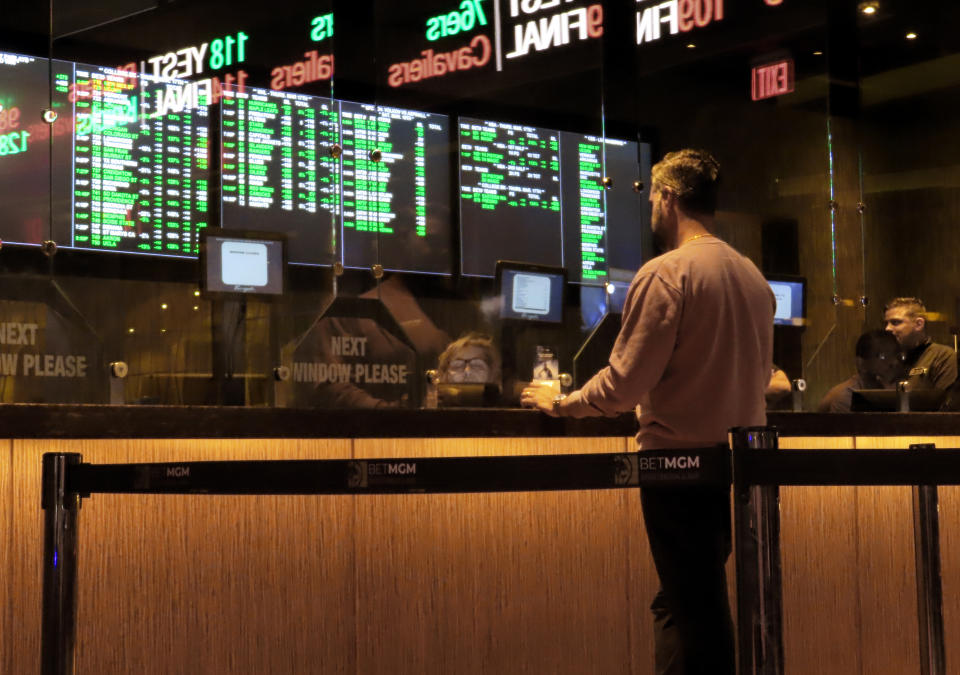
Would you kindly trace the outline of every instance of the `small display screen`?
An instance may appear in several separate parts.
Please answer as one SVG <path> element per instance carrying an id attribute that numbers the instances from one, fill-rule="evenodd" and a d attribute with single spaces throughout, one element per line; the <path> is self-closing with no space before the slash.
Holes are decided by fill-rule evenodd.
<path id="1" fill-rule="evenodd" d="M 776 308 L 774 318 L 775 325 L 804 325 L 804 288 L 805 284 L 803 280 L 767 280 L 776 298 Z"/>
<path id="2" fill-rule="evenodd" d="M 282 237 L 268 233 L 209 231 L 204 233 L 201 251 L 204 290 L 207 295 L 250 295 L 278 296 L 284 293 L 285 241 Z"/>
<path id="3" fill-rule="evenodd" d="M 564 268 L 548 268 L 539 266 L 499 262 L 497 268 L 498 286 L 500 290 L 501 318 L 527 321 L 557 323 L 563 322 L 563 295 L 566 276 Z"/>

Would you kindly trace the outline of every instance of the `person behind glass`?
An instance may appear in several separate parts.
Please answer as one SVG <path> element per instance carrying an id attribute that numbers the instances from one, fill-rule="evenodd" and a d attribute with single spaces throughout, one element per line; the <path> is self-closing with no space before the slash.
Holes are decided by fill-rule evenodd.
<path id="1" fill-rule="evenodd" d="M 438 370 L 439 381 L 443 383 L 491 383 L 499 385 L 500 371 L 500 359 L 491 337 L 474 332 L 470 332 L 451 342 L 439 357 Z"/>
<path id="2" fill-rule="evenodd" d="M 771 378 L 775 297 L 763 276 L 752 262 L 713 234 L 720 165 L 709 153 L 699 150 L 683 150 L 669 154 L 653 167 L 650 194 L 653 233 L 666 252 L 645 264 L 636 274 L 628 290 L 619 333 L 606 367 L 571 395 L 554 397 L 547 387 L 530 385 L 521 392 L 521 403 L 554 416 L 580 417 L 617 414 L 635 408 L 639 424 L 638 443 L 641 450 L 703 447 L 726 443 L 730 427 L 763 425 L 766 420 L 764 393 Z M 734 636 L 724 567 L 731 550 L 729 489 L 691 485 L 683 488 L 641 488 L 643 519 L 661 587 L 650 606 L 654 616 L 656 672 L 661 675 L 734 674 Z"/>
<path id="3" fill-rule="evenodd" d="M 855 346 L 856 374 L 831 388 L 819 403 L 817 412 L 847 413 L 851 411 L 852 399 L 852 391 L 860 389 L 893 389 L 906 373 L 900 358 L 900 347 L 895 337 L 887 331 L 878 329 L 864 333 L 858 339 Z"/>
<path id="4" fill-rule="evenodd" d="M 884 323 L 885 330 L 893 334 L 899 343 L 907 378 L 909 390 L 934 389 L 944 390 L 951 386 L 957 378 L 957 362 L 955 352 L 947 346 L 935 343 L 926 334 L 926 308 L 920 299 L 912 297 L 900 297 L 892 300 L 885 306 Z"/>

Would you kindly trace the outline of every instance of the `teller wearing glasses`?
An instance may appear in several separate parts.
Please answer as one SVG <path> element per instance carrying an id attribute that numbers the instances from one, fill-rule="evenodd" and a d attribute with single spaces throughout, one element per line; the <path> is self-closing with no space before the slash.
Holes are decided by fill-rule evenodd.
<path id="1" fill-rule="evenodd" d="M 443 383 L 500 383 L 500 359 L 491 337 L 470 331 L 449 344 L 440 356 L 438 365 L 439 381 Z"/>

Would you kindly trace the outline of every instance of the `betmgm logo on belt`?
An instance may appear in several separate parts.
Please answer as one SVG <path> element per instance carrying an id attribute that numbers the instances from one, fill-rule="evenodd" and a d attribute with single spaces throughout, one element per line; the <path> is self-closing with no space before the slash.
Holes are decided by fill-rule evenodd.
<path id="1" fill-rule="evenodd" d="M 642 451 L 637 454 L 637 466 L 640 484 L 673 483 L 682 483 L 702 480 L 710 473 L 708 465 L 710 458 L 697 451 L 692 452 L 688 450 L 660 450 L 656 451 Z"/>
<path id="2" fill-rule="evenodd" d="M 355 461 L 349 463 L 347 473 L 347 485 L 351 488 L 362 488 L 389 485 L 404 485 L 416 483 L 417 473 L 417 462 L 403 461 Z"/>

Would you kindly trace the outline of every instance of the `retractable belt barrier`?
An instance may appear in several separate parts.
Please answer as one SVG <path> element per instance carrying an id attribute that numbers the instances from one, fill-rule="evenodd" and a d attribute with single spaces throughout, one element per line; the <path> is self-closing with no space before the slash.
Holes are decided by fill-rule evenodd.
<path id="1" fill-rule="evenodd" d="M 777 434 L 773 428 L 732 429 L 731 435 L 734 485 L 734 541 L 737 569 L 738 658 L 740 675 L 782 675 L 784 668 L 782 625 L 782 580 L 781 576 L 779 486 L 912 486 L 921 675 L 946 675 L 939 540 L 938 485 L 960 485 L 960 449 L 937 449 L 931 444 L 910 445 L 910 449 L 832 450 L 778 450 Z"/>
<path id="2" fill-rule="evenodd" d="M 729 486 L 731 482 L 729 447 L 722 445 L 704 448 L 626 453 L 348 460 L 219 461 L 97 465 L 83 463 L 80 454 L 44 454 L 42 505 L 46 513 L 44 558 L 42 658 L 42 675 L 73 674 L 76 609 L 77 536 L 80 501 L 96 493 L 227 495 L 320 495 L 421 494 L 611 489 L 640 487 Z"/>
<path id="3" fill-rule="evenodd" d="M 725 445 L 708 448 L 622 453 L 442 458 L 416 458 L 351 460 L 214 461 L 170 463 L 98 465 L 79 463 L 69 465 L 65 489 L 84 498 L 97 493 L 260 495 L 275 494 L 456 493 L 606 489 L 644 486 L 731 485 L 729 450 Z"/>
<path id="4" fill-rule="evenodd" d="M 42 507 L 45 511 L 42 658 L 43 675 L 73 674 L 76 609 L 77 538 L 80 501 L 95 494 L 296 495 L 427 494 L 610 489 L 664 487 L 674 488 L 734 485 L 740 674 L 780 675 L 783 671 L 782 624 L 779 541 L 779 485 L 922 485 L 923 499 L 915 499 L 916 551 L 921 613 L 921 647 L 925 652 L 923 673 L 944 674 L 936 497 L 936 484 L 960 484 L 960 450 L 936 450 L 928 445 L 909 450 L 833 451 L 777 450 L 777 432 L 770 428 L 739 428 L 731 431 L 732 454 L 727 446 L 632 453 L 344 460 L 218 461 L 98 465 L 83 463 L 79 453 L 44 454 Z"/>

